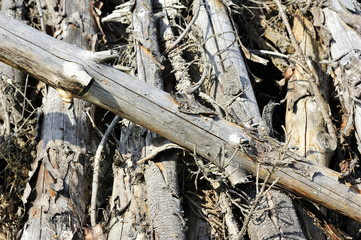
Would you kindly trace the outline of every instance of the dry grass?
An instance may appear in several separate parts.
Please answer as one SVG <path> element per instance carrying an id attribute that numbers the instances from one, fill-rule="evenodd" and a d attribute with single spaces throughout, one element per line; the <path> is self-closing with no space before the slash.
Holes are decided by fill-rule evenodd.
<path id="1" fill-rule="evenodd" d="M 2 112 L 0 116 L 8 115 L 10 123 L 10 135 L 0 135 L 0 239 L 13 239 L 19 221 L 23 215 L 24 211 L 23 205 L 21 199 L 23 191 L 27 182 L 30 165 L 34 158 L 36 144 L 35 140 L 36 110 L 31 108 L 29 104 L 24 104 L 24 100 L 19 93 L 19 88 L 12 85 L 11 81 L 4 81 L 0 81 L 0 91 L 1 91 L 3 107 L 0 108 Z M 6 127 L 4 119 L 0 119 L 0 124 L 2 128 Z M 20 97 L 17 100 L 14 96 Z"/>

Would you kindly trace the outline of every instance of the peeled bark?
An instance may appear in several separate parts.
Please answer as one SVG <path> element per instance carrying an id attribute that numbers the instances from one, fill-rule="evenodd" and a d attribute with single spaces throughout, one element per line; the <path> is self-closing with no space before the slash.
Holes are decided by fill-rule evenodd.
<path id="1" fill-rule="evenodd" d="M 286 121 L 286 129 L 289 141 L 289 147 L 298 149 L 296 153 L 307 158 L 314 162 L 328 167 L 330 159 L 337 146 L 336 139 L 332 139 L 331 135 L 327 134 L 327 127 L 325 122 L 321 113 L 321 107 L 312 93 L 311 81 L 315 81 L 317 85 L 320 89 L 326 102 L 328 102 L 328 88 L 330 84 L 321 67 L 316 62 L 323 58 L 323 54 L 315 41 L 315 31 L 312 24 L 300 12 L 294 17 L 293 30 L 295 37 L 302 50 L 303 55 L 315 61 L 314 65 L 318 71 L 319 81 L 305 72 L 299 64 L 293 71 L 294 71 L 288 82 Z"/>
<path id="2" fill-rule="evenodd" d="M 74 100 L 74 111 L 76 118 L 75 126 L 71 123 L 66 109 L 57 91 L 53 88 L 49 88 L 43 102 L 43 120 L 41 126 L 40 142 L 37 147 L 37 157 L 34 163 L 30 176 L 34 185 L 27 186 L 24 197 L 28 205 L 28 217 L 22 230 L 22 235 L 20 239 L 51 239 L 55 238 L 64 239 L 84 239 L 83 230 L 86 225 L 87 209 L 89 198 L 89 181 L 88 176 L 90 164 L 87 154 L 91 137 L 91 129 L 84 110 L 90 104 L 81 100 Z M 92 23 L 92 19 L 88 11 L 89 1 L 68 1 L 63 5 L 59 5 L 59 11 L 63 9 L 68 17 L 60 20 L 56 17 L 60 14 L 54 10 L 54 6 L 58 6 L 56 2 L 47 1 L 44 5 L 48 7 L 48 25 L 53 25 L 56 29 L 60 21 L 69 28 L 63 29 L 61 37 L 67 42 L 76 44 L 83 48 L 88 48 L 87 35 L 95 33 Z M 56 18 L 59 22 L 50 22 Z"/>

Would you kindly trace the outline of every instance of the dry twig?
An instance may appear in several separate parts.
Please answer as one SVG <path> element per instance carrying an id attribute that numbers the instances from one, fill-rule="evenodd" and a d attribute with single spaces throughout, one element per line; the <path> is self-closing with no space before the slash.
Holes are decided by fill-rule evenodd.
<path id="1" fill-rule="evenodd" d="M 197 18 L 199 14 L 201 4 L 201 0 L 196 0 L 199 1 L 194 3 L 197 4 L 197 8 L 193 17 L 191 21 L 187 26 L 180 36 L 173 42 L 171 46 L 168 47 L 165 51 L 163 55 L 167 54 L 168 53 L 183 39 L 190 30 L 192 25 L 193 25 Z"/>
<path id="2" fill-rule="evenodd" d="M 115 126 L 118 122 L 120 118 L 119 115 L 115 116 L 105 133 L 97 149 L 94 161 L 93 179 L 92 184 L 92 189 L 91 206 L 91 210 L 90 214 L 91 220 L 91 225 L 94 226 L 96 225 L 96 207 L 98 188 L 98 182 L 100 167 L 100 162 L 101 154 L 104 148 L 106 142 L 110 134 Z"/>

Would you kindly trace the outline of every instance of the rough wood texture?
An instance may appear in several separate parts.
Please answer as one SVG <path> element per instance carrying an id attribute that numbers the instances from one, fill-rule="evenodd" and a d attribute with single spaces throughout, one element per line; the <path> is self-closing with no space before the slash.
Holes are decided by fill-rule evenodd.
<path id="1" fill-rule="evenodd" d="M 159 156 L 157 148 L 164 146 L 165 140 L 148 130 L 133 123 L 127 122 L 121 129 L 120 153 L 125 162 L 123 166 L 128 171 L 122 171 L 119 166 L 115 166 L 115 181 L 124 181 L 124 176 L 127 180 L 133 177 L 132 171 L 140 171 L 139 174 L 144 175 L 145 182 L 139 181 L 136 188 L 130 185 L 127 191 L 114 189 L 111 201 L 111 205 L 117 208 L 121 207 L 121 201 L 115 201 L 117 197 L 129 199 L 129 194 L 138 200 L 136 205 L 132 202 L 121 215 L 115 215 L 111 221 L 109 237 L 114 240 L 120 235 L 120 239 L 127 239 L 137 231 L 136 235 L 146 234 L 151 230 L 154 235 L 159 239 L 184 239 L 184 231 L 183 226 L 184 222 L 181 211 L 180 200 L 175 196 L 179 196 L 178 184 L 177 165 L 178 156 L 177 152 L 169 150 Z M 163 88 L 163 81 L 161 77 L 160 60 L 155 56 L 160 56 L 158 46 L 154 23 L 152 17 L 152 7 L 149 1 L 137 1 L 132 16 L 132 21 L 134 28 L 133 34 L 136 41 L 135 48 L 137 65 L 138 79 L 148 83 L 161 89 Z M 139 159 L 147 159 L 146 164 L 139 165 Z M 146 227 L 142 219 L 146 219 L 151 225 Z M 146 197 L 138 197 L 141 190 Z M 117 219 L 121 216 L 125 220 L 121 222 Z M 120 183 L 114 182 L 115 186 L 122 186 Z M 122 174 L 123 178 L 119 178 L 117 174 Z M 134 209 L 141 206 L 142 207 L 134 211 Z M 142 224 L 144 228 L 137 226 Z"/>
<path id="2" fill-rule="evenodd" d="M 166 0 L 160 0 L 158 1 L 153 1 L 153 10 L 164 15 L 160 20 L 160 42 L 163 43 L 164 49 L 169 49 L 175 42 L 177 38 L 175 36 L 170 24 L 170 22 L 174 22 L 182 10 L 176 7 L 183 6 L 181 2 L 177 0 L 170 1 Z M 183 55 L 180 49 L 176 47 L 176 48 L 168 53 L 167 57 L 172 66 L 175 78 L 177 82 L 176 87 L 177 91 L 183 94 L 187 94 L 192 87 L 192 81 Z M 210 227 L 203 218 L 196 214 L 189 206 L 183 207 L 186 221 L 186 239 L 209 239 Z M 193 14 L 192 20 L 195 16 Z M 184 156 L 180 156 L 181 159 Z M 178 187 L 176 186 L 172 187 L 173 188 Z"/>
<path id="3" fill-rule="evenodd" d="M 179 195 L 177 167 L 178 153 L 175 151 L 168 151 L 154 157 L 145 168 L 144 176 L 147 188 L 148 205 L 148 209 L 150 220 L 153 226 L 154 235 L 160 240 L 175 239 L 185 239 L 185 230 L 184 226 L 185 222 L 182 215 L 180 200 L 177 196 Z M 162 63 L 156 31 L 155 19 L 152 17 L 153 7 L 150 0 L 139 0 L 136 4 L 133 16 L 134 33 L 138 38 L 136 50 L 137 54 L 137 61 L 138 79 L 162 90 L 165 88 L 161 74 Z M 142 158 L 149 157 L 152 153 L 153 146 L 157 143 L 157 135 L 151 131 L 147 131 L 144 142 Z"/>
<path id="4" fill-rule="evenodd" d="M 215 75 L 217 79 L 211 91 L 211 95 L 228 113 L 232 117 L 245 126 L 250 126 L 254 123 L 259 123 L 260 114 L 257 103 L 244 61 L 242 55 L 238 46 L 238 42 L 231 22 L 225 8 L 221 2 L 216 0 L 200 0 L 201 3 L 199 16 L 196 21 L 196 25 L 202 30 L 200 34 L 205 42 L 205 46 L 207 54 L 210 60 L 215 63 L 214 67 Z M 196 6 L 198 1 L 194 1 Z M 238 114 L 234 114 L 235 110 Z"/>
<path id="5" fill-rule="evenodd" d="M 204 0 L 204 4 L 197 24 L 201 24 L 201 29 L 204 39 L 210 39 L 206 42 L 205 47 L 211 62 L 214 69 L 217 69 L 211 93 L 219 105 L 223 107 L 226 112 L 233 117 L 233 121 L 240 124 L 260 124 L 262 120 L 260 115 L 251 84 L 242 55 L 236 41 L 237 36 L 225 7 L 216 1 L 210 1 Z M 259 214 L 253 215 L 249 225 L 248 232 L 251 239 L 266 239 L 270 238 L 291 236 L 295 239 L 304 239 L 292 201 L 285 193 L 272 190 L 269 193 L 270 201 L 263 201 L 259 204 L 258 209 L 265 209 L 270 207 L 270 202 L 274 203 L 275 209 L 271 210 L 266 210 Z M 232 236 L 230 232 L 231 239 L 236 239 L 238 231 Z M 234 214 L 228 209 L 223 210 L 230 215 Z M 246 191 L 248 195 L 255 197 L 250 191 Z M 239 89 L 246 93 L 237 92 Z M 287 208 L 287 211 L 282 210 Z"/>
<path id="6" fill-rule="evenodd" d="M 140 172 L 135 172 L 132 167 L 132 159 L 127 158 L 124 165 L 120 165 L 120 159 L 116 160 L 113 166 L 113 172 L 114 176 L 113 185 L 113 189 L 110 201 L 110 210 L 111 214 L 109 222 L 107 225 L 108 236 L 106 237 L 110 240 L 127 239 L 141 239 L 146 236 L 149 226 L 143 223 L 149 222 L 148 214 L 144 211 L 149 207 L 146 204 L 146 192 L 144 184 L 138 178 Z M 133 129 L 127 129 L 127 132 L 132 134 L 129 142 L 131 143 L 138 131 L 133 131 L 141 128 L 134 125 Z M 130 149 L 129 146 L 134 146 L 132 142 L 131 145 L 124 144 L 121 149 Z M 123 135 L 124 139 L 128 137 Z M 132 157 L 136 159 L 133 155 Z"/>
<path id="7" fill-rule="evenodd" d="M 27 200 L 29 207 L 28 211 L 29 215 L 22 232 L 21 239 L 84 239 L 83 230 L 86 222 L 87 210 L 87 205 L 89 201 L 89 180 L 88 176 L 90 164 L 87 154 L 87 148 L 90 144 L 91 134 L 90 124 L 83 110 L 91 104 L 79 99 L 74 100 L 74 110 L 76 117 L 76 125 L 71 124 L 67 112 L 57 91 L 50 87 L 44 99 L 43 120 L 39 127 L 42 131 L 39 143 L 37 147 L 37 158 L 33 165 L 30 182 L 36 181 L 34 186 L 28 186 L 25 192 L 30 194 Z M 63 26 L 70 26 L 63 30 L 61 37 L 69 43 L 76 43 L 80 47 L 87 48 L 87 34 L 95 33 L 88 7 L 89 1 L 68 1 L 64 5 L 60 5 L 60 9 L 66 9 L 67 18 L 61 19 Z M 67 72 L 60 68 L 54 69 L 50 59 L 45 58 L 44 67 L 48 64 L 49 78 L 59 81 L 55 76 Z M 49 20 L 46 24 L 56 27 L 59 22 L 50 22 L 50 19 L 55 18 L 51 1 L 47 1 L 50 12 L 46 12 Z M 63 68 L 69 65 L 64 62 Z M 72 78 L 76 71 L 68 77 Z M 41 71 L 39 68 L 33 70 Z"/>
<path id="8" fill-rule="evenodd" d="M 279 178 L 278 185 L 284 188 L 319 204 L 342 213 L 360 222 L 361 196 L 356 186 L 348 187 L 338 182 L 339 174 L 323 166 L 314 164 L 303 158 L 297 156 L 293 153 L 287 153 L 282 157 L 282 147 L 272 140 L 268 143 L 257 139 L 255 134 L 229 122 L 206 116 L 188 114 L 178 111 L 178 104 L 169 94 L 131 77 L 109 66 L 92 61 L 92 53 L 80 49 L 71 45 L 59 42 L 19 22 L 0 15 L 0 59 L 26 70 L 39 79 L 45 80 L 53 86 L 59 84 L 48 78 L 46 72 L 32 70 L 28 67 L 32 65 L 38 69 L 46 63 L 49 59 L 32 59 L 31 55 L 39 53 L 29 51 L 28 45 L 41 52 L 49 51 L 48 57 L 52 60 L 62 62 L 64 58 L 81 65 L 93 79 L 92 83 L 83 91 L 81 98 L 105 108 L 145 127 L 192 151 L 205 158 L 218 164 L 224 152 L 226 163 L 234 155 L 232 163 L 235 171 L 240 167 L 255 174 L 257 161 L 261 163 L 260 176 L 262 179 L 267 175 L 271 164 L 277 164 L 276 172 L 272 174 L 271 179 Z M 41 45 L 48 42 L 48 46 L 57 46 L 62 45 L 66 48 L 40 48 L 37 44 Z M 248 140 L 250 144 L 241 144 L 245 152 L 236 150 L 242 140 Z M 61 71 L 62 64 L 52 66 Z M 280 157 L 282 162 L 275 163 Z M 41 44 L 37 40 L 42 39 Z M 27 62 L 30 58 L 32 62 Z"/>
<path id="9" fill-rule="evenodd" d="M 248 231 L 250 239 L 255 239 L 253 240 L 262 239 L 306 239 L 301 229 L 291 198 L 278 190 L 273 190 L 271 194 L 267 195 L 259 205 L 259 207 L 257 211 L 252 218 Z M 265 210 L 272 207 L 272 205 L 275 209 Z M 255 193 L 254 192 L 250 195 L 254 197 Z"/>
<path id="10" fill-rule="evenodd" d="M 328 166 L 333 153 L 337 146 L 336 141 L 332 139 L 327 132 L 327 128 L 320 110 L 320 105 L 316 102 L 316 98 L 312 94 L 310 81 L 314 81 L 310 75 L 304 72 L 301 66 L 297 66 L 294 70 L 292 75 L 288 82 L 287 92 L 286 127 L 287 134 L 289 141 L 289 147 L 297 149 L 298 154 L 316 163 L 326 166 Z M 324 57 L 316 43 L 314 26 L 299 12 L 294 18 L 293 27 L 293 33 L 305 56 L 317 62 Z M 327 93 L 326 85 L 327 78 L 323 78 L 324 74 L 321 68 L 315 63 L 316 69 L 319 70 L 320 82 L 317 83 L 322 92 Z M 326 93 L 323 97 L 328 97 Z"/>
<path id="11" fill-rule="evenodd" d="M 354 28 L 360 25 L 361 16 L 351 12 L 352 11 L 356 11 L 351 0 L 344 0 L 339 2 L 333 0 L 331 6 L 323 9 L 322 12 L 325 20 L 324 23 L 332 37 L 333 41 L 330 43 L 331 57 L 331 61 L 338 61 L 339 63 L 335 70 L 336 77 L 335 82 L 336 88 L 339 94 L 344 113 L 344 124 L 342 127 L 341 133 L 344 137 L 348 137 L 355 127 L 356 136 L 358 143 L 358 149 L 361 153 L 361 105 L 358 100 L 360 97 L 358 83 L 360 76 L 361 56 L 360 58 L 361 44 L 361 32 L 359 28 L 356 32 Z"/>

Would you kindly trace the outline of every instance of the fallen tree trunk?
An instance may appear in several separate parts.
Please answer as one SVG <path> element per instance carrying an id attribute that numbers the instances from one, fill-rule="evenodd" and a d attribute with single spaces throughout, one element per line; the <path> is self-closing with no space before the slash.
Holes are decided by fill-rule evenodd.
<path id="1" fill-rule="evenodd" d="M 253 132 L 226 121 L 200 114 L 190 114 L 179 111 L 179 103 L 168 94 L 158 89 L 129 76 L 105 64 L 96 63 L 102 59 L 110 57 L 105 55 L 82 50 L 72 45 L 56 40 L 21 23 L 0 15 L 0 60 L 26 72 L 56 88 L 60 88 L 66 91 L 69 97 L 78 97 L 107 109 L 138 124 L 142 125 L 155 132 L 213 162 L 218 165 L 223 162 L 231 164 L 236 174 L 241 168 L 256 175 L 257 164 L 261 164 L 259 175 L 263 179 L 271 172 L 271 179 L 278 179 L 278 185 L 305 198 L 346 215 L 361 223 L 361 196 L 356 186 L 349 187 L 338 182 L 338 173 L 318 164 L 314 164 L 305 159 L 287 151 L 287 146 L 283 147 L 272 139 L 261 139 Z"/>
<path id="2" fill-rule="evenodd" d="M 43 112 L 39 142 L 37 146 L 37 155 L 33 164 L 33 168 L 29 175 L 31 180 L 27 187 L 23 198 L 30 206 L 25 210 L 30 213 L 25 221 L 20 239 L 24 240 L 35 239 L 50 239 L 54 238 L 65 239 L 83 239 L 83 232 L 86 225 L 87 208 L 89 192 L 89 168 L 91 163 L 87 156 L 91 140 L 91 127 L 87 118 L 84 113 L 85 109 L 90 107 L 89 103 L 78 99 L 74 100 L 74 121 L 78 122 L 73 126 L 67 115 L 67 111 L 56 90 L 49 87 L 43 101 Z M 61 36 L 64 41 L 74 44 L 85 49 L 90 47 L 87 38 L 88 34 L 95 34 L 94 24 L 88 9 L 89 1 L 68 1 L 60 5 L 60 9 L 65 9 L 63 22 L 73 26 L 63 30 Z M 47 1 L 44 13 L 47 19 L 46 24 L 55 26 L 60 23 L 55 21 L 51 22 L 59 13 L 52 7 L 58 4 L 54 1 Z"/>
<path id="3" fill-rule="evenodd" d="M 180 160 L 176 148 L 171 151 L 162 151 L 162 153 L 151 159 L 145 167 L 144 176 L 147 192 L 147 202 L 150 221 L 153 225 L 151 230 L 158 240 L 167 239 L 186 239 L 185 234 L 186 230 L 185 225 L 185 221 L 182 215 L 181 201 L 179 199 L 179 193 L 177 167 L 177 162 Z M 148 0 L 141 0 L 136 2 L 133 14 L 134 35 L 138 37 L 136 44 L 137 65 L 138 79 L 160 89 L 164 89 L 164 83 L 161 75 L 162 73 L 160 64 L 154 61 L 154 56 L 160 55 L 159 46 L 156 31 L 156 24 L 151 16 L 154 13 L 152 1 Z M 141 157 L 147 158 L 155 154 L 154 149 L 158 144 L 156 143 L 159 136 L 148 130 L 139 141 L 145 144 L 140 148 L 142 152 Z"/>
<path id="4" fill-rule="evenodd" d="M 196 23 L 200 27 L 200 31 L 205 41 L 205 49 L 215 71 L 216 78 L 211 88 L 210 95 L 222 108 L 226 114 L 226 119 L 237 123 L 244 126 L 259 125 L 259 132 L 262 134 L 272 134 L 272 124 L 267 124 L 267 118 L 265 113 L 262 120 L 245 63 L 239 48 L 235 29 L 232 25 L 232 21 L 228 14 L 225 6 L 216 0 L 205 0 L 201 7 L 200 13 Z M 237 229 L 234 235 L 230 234 L 230 239 L 239 239 L 247 228 L 250 240 L 257 239 L 282 238 L 285 236 L 291 236 L 295 239 L 305 239 L 302 232 L 292 201 L 288 195 L 275 189 L 271 189 L 268 194 L 268 201 L 261 201 L 258 206 L 258 209 L 271 209 L 254 213 L 249 212 L 251 221 L 244 220 L 241 228 L 241 232 Z M 242 188 L 242 190 L 255 201 L 256 197 L 253 189 Z M 233 214 L 233 212 L 226 209 L 228 215 Z M 271 201 L 276 207 L 272 209 Z M 226 225 L 230 225 L 230 221 L 226 221 Z M 233 229 L 238 227 L 235 223 Z M 248 219 L 246 215 L 244 219 Z"/>

